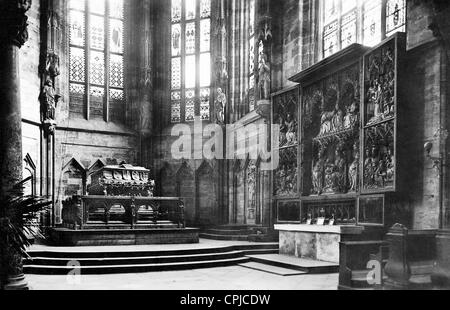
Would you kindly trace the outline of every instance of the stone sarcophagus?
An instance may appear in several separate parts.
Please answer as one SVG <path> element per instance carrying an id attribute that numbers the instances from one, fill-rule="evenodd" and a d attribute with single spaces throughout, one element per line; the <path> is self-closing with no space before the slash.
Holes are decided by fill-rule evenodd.
<path id="1" fill-rule="evenodd" d="M 88 188 L 89 195 L 120 196 L 151 197 L 153 197 L 153 193 L 155 182 L 149 178 L 150 171 L 142 167 L 136 167 L 131 165 L 123 164 L 119 165 L 105 166 L 94 173 L 91 177 L 91 184 Z"/>

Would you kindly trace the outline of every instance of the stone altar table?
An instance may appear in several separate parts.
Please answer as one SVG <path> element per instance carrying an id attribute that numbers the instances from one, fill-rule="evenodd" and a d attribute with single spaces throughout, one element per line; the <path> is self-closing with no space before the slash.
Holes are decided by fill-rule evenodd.
<path id="1" fill-rule="evenodd" d="M 275 225 L 275 230 L 280 231 L 280 254 L 285 255 L 330 262 L 339 263 L 339 246 L 341 241 L 349 241 L 361 235 L 365 227 L 352 225 L 333 226 L 325 225 L 315 225 L 289 224 L 287 225 Z"/>

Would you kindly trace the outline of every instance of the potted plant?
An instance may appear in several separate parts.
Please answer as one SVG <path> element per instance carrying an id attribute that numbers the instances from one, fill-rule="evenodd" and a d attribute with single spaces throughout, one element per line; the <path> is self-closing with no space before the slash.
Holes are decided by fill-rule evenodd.
<path id="1" fill-rule="evenodd" d="M 27 249 L 32 243 L 30 237 L 34 238 L 43 237 L 41 233 L 40 228 L 35 222 L 37 213 L 48 209 L 52 202 L 42 197 L 30 196 L 24 194 L 24 184 L 30 180 L 27 179 L 14 186 L 4 197 L 0 197 L 0 289 L 5 289 L 10 283 L 12 279 L 16 280 L 23 277 L 22 266 L 22 258 L 28 258 Z"/>

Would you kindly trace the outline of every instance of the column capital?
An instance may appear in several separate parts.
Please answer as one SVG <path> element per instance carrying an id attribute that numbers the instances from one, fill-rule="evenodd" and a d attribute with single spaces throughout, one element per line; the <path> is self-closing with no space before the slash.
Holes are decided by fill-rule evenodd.
<path id="1" fill-rule="evenodd" d="M 4 13 L 2 18 L 0 20 L 0 43 L 5 44 L 11 44 L 15 45 L 20 48 L 23 46 L 28 39 L 28 18 L 25 13 L 30 9 L 32 4 L 32 0 L 0 0 L 0 7 Z"/>

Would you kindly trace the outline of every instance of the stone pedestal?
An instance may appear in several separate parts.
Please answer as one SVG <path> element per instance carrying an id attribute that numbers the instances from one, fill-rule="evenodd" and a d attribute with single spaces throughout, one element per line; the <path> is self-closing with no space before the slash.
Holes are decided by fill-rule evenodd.
<path id="1" fill-rule="evenodd" d="M 280 245 L 280 254 L 285 255 L 294 256 L 300 258 L 339 263 L 340 251 L 340 242 L 353 238 L 362 234 L 364 228 L 359 226 L 330 226 L 308 225 L 275 225 L 275 230 L 278 230 L 280 235 L 279 239 Z"/>
<path id="2" fill-rule="evenodd" d="M 450 289 L 450 230 L 443 230 L 437 232 L 436 241 L 436 264 L 432 276 L 432 282 L 434 287 L 441 288 Z"/>
<path id="3" fill-rule="evenodd" d="M 386 238 L 389 244 L 389 258 L 385 268 L 385 273 L 388 278 L 385 282 L 385 289 L 428 289 L 431 285 L 431 275 L 433 271 L 433 266 L 435 258 L 435 246 L 436 232 L 432 230 L 409 230 L 402 225 L 396 223 L 389 231 Z"/>
<path id="4" fill-rule="evenodd" d="M 407 247 L 408 229 L 401 225 L 396 225 L 392 227 L 387 235 L 387 239 L 390 245 L 390 253 L 388 261 L 385 268 L 385 272 L 388 277 L 386 283 L 386 287 L 390 289 L 404 289 L 408 287 L 411 274 L 411 269 L 407 259 Z"/>

